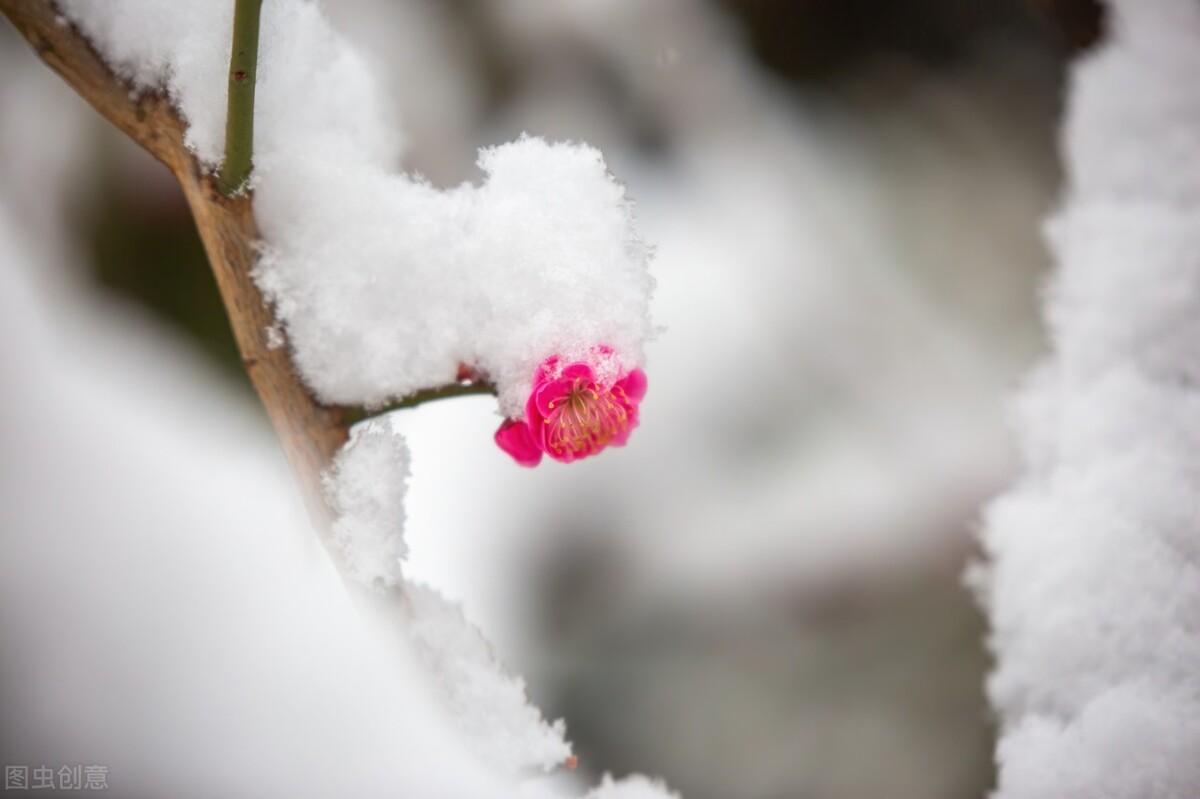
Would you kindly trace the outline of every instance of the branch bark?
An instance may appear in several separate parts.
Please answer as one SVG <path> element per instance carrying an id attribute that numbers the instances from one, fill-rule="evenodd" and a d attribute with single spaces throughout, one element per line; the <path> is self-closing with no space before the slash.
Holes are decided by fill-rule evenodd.
<path id="1" fill-rule="evenodd" d="M 266 330 L 274 324 L 273 315 L 251 276 L 259 233 L 253 214 L 251 197 L 246 193 L 233 197 L 224 196 L 213 178 L 202 171 L 184 144 L 185 124 L 161 93 L 146 93 L 134 98 L 128 85 L 111 72 L 86 39 L 71 25 L 65 24 L 50 0 L 0 0 L 0 9 L 42 59 L 102 115 L 170 169 L 182 187 L 212 268 L 245 368 L 267 412 L 303 492 L 309 511 L 323 537 L 327 536 L 331 515 L 322 497 L 321 475 L 348 436 L 342 409 L 320 405 L 301 380 L 292 364 L 286 347 L 269 347 Z M 331 547 L 331 555 L 340 563 L 338 551 Z"/>

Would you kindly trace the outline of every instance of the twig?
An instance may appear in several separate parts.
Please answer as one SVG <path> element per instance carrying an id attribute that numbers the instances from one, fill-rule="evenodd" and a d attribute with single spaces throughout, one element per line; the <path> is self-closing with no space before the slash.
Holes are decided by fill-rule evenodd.
<path id="1" fill-rule="evenodd" d="M 386 410 L 393 410 L 411 408 L 433 401 L 457 397 L 479 395 L 496 395 L 496 388 L 491 383 L 476 381 L 450 384 L 445 386 L 418 391 L 388 406 Z"/>
<path id="2" fill-rule="evenodd" d="M 346 407 L 344 418 L 349 426 L 364 420 L 398 410 L 414 408 L 438 400 L 469 396 L 496 395 L 496 387 L 489 382 L 476 380 L 469 382 L 465 381 L 419 391 L 409 395 L 393 403 L 371 408 L 359 407 Z"/>
<path id="3" fill-rule="evenodd" d="M 254 109 L 261 0 L 236 0 L 229 73 L 225 144 L 224 156 L 219 178 L 222 193 L 229 197 L 239 191 L 249 178 L 252 163 L 253 143 Z"/>

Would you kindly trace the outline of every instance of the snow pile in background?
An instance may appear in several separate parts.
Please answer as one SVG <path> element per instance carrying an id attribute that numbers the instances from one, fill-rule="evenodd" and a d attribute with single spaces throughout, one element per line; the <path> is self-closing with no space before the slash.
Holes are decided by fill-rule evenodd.
<path id="1" fill-rule="evenodd" d="M 335 516 L 332 526 L 333 538 L 343 553 L 347 571 L 352 578 L 368 586 L 396 587 L 402 579 L 400 562 L 406 553 L 403 531 L 404 519 L 404 500 L 409 472 L 409 454 L 404 440 L 385 416 L 363 422 L 352 429 L 350 439 L 335 458 L 332 470 L 324 476 L 326 493 Z"/>
<path id="2" fill-rule="evenodd" d="M 459 607 L 428 587 L 410 583 L 405 594 L 411 605 L 411 617 L 406 626 L 417 654 L 427 666 L 427 672 L 435 677 L 437 690 L 441 699 L 484 760 L 503 773 L 517 773 L 534 769 L 550 770 L 563 764 L 571 754 L 571 746 L 564 741 L 565 725 L 561 719 L 547 725 L 539 710 L 529 703 L 523 680 L 506 673 L 481 633 L 467 621 Z"/>
<path id="3" fill-rule="evenodd" d="M 452 383 L 464 363 L 498 384 L 502 412 L 519 417 L 536 364 L 554 353 L 576 361 L 599 343 L 615 348 L 627 369 L 641 364 L 643 343 L 649 334 L 647 251 L 634 233 L 631 206 L 597 150 L 578 144 L 552 144 L 530 137 L 481 152 L 479 166 L 488 174 L 482 185 L 440 191 L 418 179 L 392 172 L 400 155 L 399 135 L 365 63 L 329 25 L 317 4 L 269 0 L 263 6 L 255 149 L 255 209 L 268 249 L 256 276 L 287 329 L 297 365 L 306 380 L 325 402 L 378 405 L 423 388 Z M 123 0 L 101 4 L 69 0 L 62 7 L 124 76 L 142 88 L 164 85 L 188 121 L 188 144 L 210 168 L 219 161 L 223 136 L 232 2 L 194 4 L 185 9 L 161 0 Z"/>
<path id="4" fill-rule="evenodd" d="M 1055 353 L 1029 383 L 1020 406 L 1020 431 L 1027 461 L 1025 480 L 988 509 L 984 539 L 992 564 L 980 577 L 991 617 L 998 664 L 988 688 L 1002 720 L 998 798 L 1009 799 L 1076 797 L 1186 799 L 1200 794 L 1200 378 L 1200 172 L 1193 166 L 1200 147 L 1200 6 L 1190 0 L 1123 0 L 1111 4 L 1110 41 L 1077 65 L 1064 139 L 1070 180 L 1065 205 L 1049 227 L 1059 266 L 1046 300 Z"/>

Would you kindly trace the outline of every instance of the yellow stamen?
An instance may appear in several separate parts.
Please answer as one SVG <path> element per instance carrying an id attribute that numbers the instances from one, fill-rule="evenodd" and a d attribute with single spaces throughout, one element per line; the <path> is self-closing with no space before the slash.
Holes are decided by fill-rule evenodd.
<path id="1" fill-rule="evenodd" d="M 609 393 L 600 394 L 592 384 L 581 381 L 576 383 L 566 396 L 549 403 L 551 414 L 547 421 L 549 427 L 547 444 L 554 450 L 579 456 L 592 453 L 602 448 L 627 429 L 629 422 L 628 413 L 623 405 Z"/>

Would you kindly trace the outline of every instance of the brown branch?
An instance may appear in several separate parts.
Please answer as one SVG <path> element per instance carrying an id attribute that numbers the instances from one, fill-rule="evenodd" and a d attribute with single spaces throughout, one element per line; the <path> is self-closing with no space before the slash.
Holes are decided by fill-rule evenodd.
<path id="1" fill-rule="evenodd" d="M 341 410 L 320 405 L 296 374 L 285 347 L 269 347 L 266 330 L 274 323 L 271 311 L 250 275 L 255 261 L 254 244 L 259 237 L 249 195 L 224 198 L 212 177 L 203 173 L 184 144 L 185 125 L 163 94 L 150 92 L 134 98 L 128 85 L 114 75 L 83 36 L 71 25 L 65 24 L 50 0 L 0 0 L 0 10 L 26 39 L 41 58 L 101 114 L 170 169 L 182 187 L 215 276 L 238 347 L 252 383 L 264 405 L 304 493 L 309 510 L 322 534 L 328 529 L 329 511 L 322 500 L 321 474 L 348 435 Z"/>

